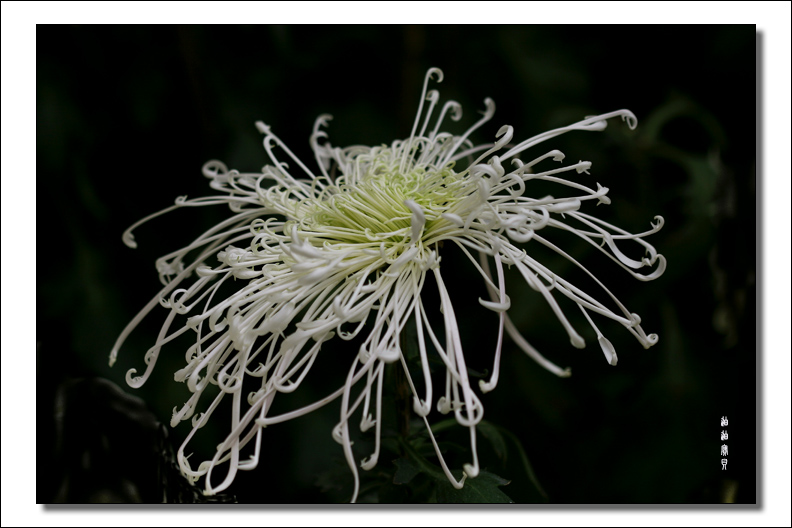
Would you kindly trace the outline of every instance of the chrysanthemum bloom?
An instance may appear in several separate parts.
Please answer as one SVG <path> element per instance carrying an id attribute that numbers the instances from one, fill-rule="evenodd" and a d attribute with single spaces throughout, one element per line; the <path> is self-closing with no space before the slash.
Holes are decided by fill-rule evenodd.
<path id="1" fill-rule="evenodd" d="M 159 303 L 170 311 L 155 344 L 145 355 L 145 372 L 128 371 L 127 382 L 137 388 L 148 379 L 163 346 L 183 333 L 195 334 L 195 343 L 185 352 L 186 366 L 174 374 L 193 394 L 181 408 L 174 409 L 171 425 L 190 419 L 193 427 L 177 454 L 183 474 L 193 480 L 204 476 L 208 495 L 227 489 L 239 469 L 252 469 L 259 463 L 263 428 L 301 416 L 340 398 L 340 420 L 331 435 L 341 444 L 355 480 L 354 501 L 359 487 L 357 464 L 367 471 L 376 465 L 379 456 L 384 371 L 387 364 L 403 370 L 413 395 L 413 411 L 424 420 L 444 473 L 457 489 L 480 472 L 476 451 L 476 426 L 482 418 L 485 406 L 469 378 L 455 311 L 443 279 L 444 263 L 438 252 L 440 243 L 458 245 L 486 284 L 490 299 L 480 299 L 481 307 L 498 313 L 499 332 L 492 356 L 492 377 L 478 382 L 481 393 L 496 388 L 504 331 L 529 356 L 558 376 L 570 375 L 539 354 L 518 332 L 507 315 L 510 304 L 504 280 L 504 265 L 515 267 L 530 287 L 543 297 L 577 349 L 586 344 L 558 305 L 559 296 L 576 303 L 593 329 L 609 364 L 617 364 L 615 349 L 593 322 L 599 316 L 621 323 L 646 349 L 657 342 L 657 335 L 644 333 L 639 320 L 593 274 L 552 242 L 553 231 L 564 230 L 588 242 L 637 279 L 647 281 L 662 275 L 666 262 L 644 238 L 660 229 L 664 221 L 658 215 L 650 230 L 634 235 L 581 211 L 609 201 L 607 188 L 587 182 L 590 161 L 563 164 L 564 154 L 556 149 L 521 162 L 517 156 L 538 144 L 570 131 L 602 131 L 610 118 L 621 117 L 633 129 L 637 118 L 625 109 L 601 115 L 515 143 L 511 125 L 500 128 L 494 144 L 474 145 L 468 137 L 494 115 L 494 103 L 487 98 L 485 115 L 460 136 L 441 131 L 447 115 L 455 122 L 461 118 L 460 104 L 449 100 L 433 120 L 439 97 L 437 90 L 426 91 L 430 79 L 442 80 L 442 71 L 433 67 L 427 73 L 410 138 L 379 146 L 331 147 L 323 130 L 331 116 L 319 116 L 310 139 L 318 173 L 296 158 L 266 124 L 257 122 L 270 163 L 255 175 L 229 170 L 219 160 L 206 163 L 202 171 L 219 195 L 189 200 L 181 196 L 175 205 L 132 226 L 123 236 L 127 246 L 136 247 L 131 230 L 155 216 L 180 207 L 227 204 L 234 214 L 197 238 L 193 243 L 156 261 L 164 287 L 124 330 L 111 353 L 111 366 L 128 333 Z M 326 341 L 333 339 L 351 340 L 358 336 L 362 342 L 339 389 L 310 405 L 278 416 L 270 413 L 274 398 L 298 390 Z M 460 481 L 450 473 L 426 420 L 433 407 L 470 430 L 470 460 Z M 231 430 L 213 457 L 192 467 L 184 448 L 227 396 L 231 401 Z M 539 263 L 531 254 L 531 245 L 545 246 L 584 271 L 601 289 L 596 298 Z M 357 463 L 350 442 L 350 421 L 359 409 L 361 431 L 374 427 L 375 448 L 368 457 Z M 410 377 L 399 337 L 410 320 L 414 321 L 422 370 L 421 378 Z M 442 335 L 429 324 L 431 310 L 421 299 L 429 275 L 441 298 Z M 532 181 L 556 182 L 564 197 L 529 197 Z M 445 384 L 433 386 L 427 357 L 436 353 L 445 365 Z M 622 252 L 621 244 L 637 243 L 644 257 L 635 259 Z M 219 299 L 220 286 L 234 280 L 235 294 Z M 219 387 L 213 401 L 198 403 L 210 384 Z M 214 469 L 228 462 L 223 481 L 215 484 Z M 253 379 L 258 390 L 243 394 L 243 382 Z M 172 328 L 175 318 L 187 315 L 186 322 Z M 197 251 L 200 256 L 184 263 L 187 254 Z M 239 452 L 253 441 L 244 460 Z M 198 279 L 180 288 L 193 275 Z"/>

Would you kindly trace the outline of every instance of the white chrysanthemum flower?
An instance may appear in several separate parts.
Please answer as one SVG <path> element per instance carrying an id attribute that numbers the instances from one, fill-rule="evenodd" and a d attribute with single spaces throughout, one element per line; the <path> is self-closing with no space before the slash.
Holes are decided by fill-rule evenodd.
<path id="1" fill-rule="evenodd" d="M 261 122 L 256 123 L 271 163 L 255 174 L 238 173 L 217 160 L 206 163 L 202 171 L 219 195 L 189 200 L 181 196 L 174 206 L 134 224 L 123 236 L 128 246 L 136 247 L 131 230 L 155 216 L 180 207 L 227 204 L 235 214 L 206 232 L 188 246 L 159 259 L 156 264 L 165 288 L 127 325 L 111 352 L 110 365 L 130 331 L 159 303 L 170 310 L 156 343 L 145 355 L 145 373 L 127 372 L 127 383 L 139 388 L 151 374 L 162 346 L 182 334 L 195 333 L 195 344 L 186 351 L 186 366 L 174 374 L 177 381 L 185 382 L 193 396 L 179 409 L 175 407 L 171 425 L 190 419 L 193 427 L 177 454 L 183 475 L 194 480 L 204 476 L 208 495 L 227 489 L 239 469 L 253 469 L 259 462 L 262 429 L 305 414 L 341 398 L 340 420 L 331 434 L 342 446 L 355 480 L 354 500 L 360 486 L 349 431 L 351 416 L 361 409 L 361 430 L 375 429 L 375 451 L 359 464 L 365 471 L 376 465 L 380 450 L 381 407 L 385 364 L 402 368 L 414 396 L 414 412 L 424 420 L 444 473 L 457 489 L 480 472 L 476 451 L 476 426 L 483 417 L 484 405 L 469 379 L 457 319 L 444 282 L 438 246 L 442 242 L 455 244 L 463 251 L 486 283 L 490 298 L 479 303 L 499 315 L 499 331 L 490 380 L 478 382 L 481 393 L 496 388 L 504 330 L 525 353 L 556 375 L 569 376 L 569 370 L 554 365 L 527 343 L 509 319 L 503 265 L 514 266 L 531 287 L 544 297 L 577 349 L 586 345 L 560 308 L 556 297 L 565 297 L 577 304 L 596 334 L 608 363 L 617 364 L 615 349 L 595 325 L 592 314 L 621 323 L 646 349 L 657 342 L 656 334 L 645 335 L 639 320 L 590 272 L 546 237 L 555 230 L 567 231 L 591 244 L 642 282 L 662 275 L 666 260 L 643 238 L 663 227 L 659 215 L 649 231 L 634 235 L 581 211 L 590 204 L 609 204 L 608 188 L 581 183 L 592 163 L 549 165 L 564 160 L 564 154 L 555 149 L 524 162 L 516 157 L 531 147 L 569 131 L 602 131 L 610 118 L 621 117 L 633 129 L 637 118 L 627 109 L 601 115 L 512 144 L 513 127 L 501 127 L 494 144 L 474 145 L 468 137 L 494 115 L 494 103 L 487 98 L 484 116 L 460 136 L 440 131 L 445 117 L 461 119 L 461 105 L 450 100 L 431 121 L 439 99 L 437 90 L 426 91 L 432 76 L 440 83 L 443 73 L 434 67 L 427 72 L 413 129 L 408 139 L 381 146 L 331 147 L 322 128 L 331 116 L 318 117 L 310 141 L 320 172 L 311 171 Z M 275 396 L 298 390 L 326 341 L 338 336 L 341 340 L 364 339 L 340 389 L 310 405 L 278 416 L 270 413 Z M 460 481 L 451 474 L 429 428 L 427 417 L 434 406 L 442 414 L 453 412 L 458 423 L 470 430 L 471 458 Z M 225 397 L 231 398 L 231 430 L 213 457 L 193 469 L 183 451 Z M 600 286 L 612 309 L 541 264 L 526 249 L 535 244 L 543 245 L 583 270 Z M 412 380 L 400 344 L 400 335 L 412 318 L 416 328 L 423 379 Z M 430 274 L 441 298 L 442 338 L 431 328 L 421 293 Z M 556 183 L 573 197 L 528 196 L 532 180 Z M 445 384 L 439 391 L 433 386 L 427 357 L 435 352 L 445 365 Z M 220 388 L 213 400 L 196 415 L 199 399 L 210 384 Z M 644 258 L 630 258 L 618 247 L 628 241 L 642 246 Z M 226 298 L 218 298 L 219 287 L 236 278 L 237 292 Z M 220 484 L 213 484 L 212 472 L 227 461 L 229 470 Z M 256 381 L 256 391 L 243 395 L 243 382 Z M 177 315 L 187 315 L 186 325 L 170 329 Z M 252 455 L 243 460 L 239 451 L 253 441 Z M 290 161 L 291 168 L 274 153 L 278 147 Z M 187 287 L 178 288 L 193 274 L 198 278 Z M 192 262 L 184 263 L 187 253 L 200 252 Z M 213 268 L 203 263 L 215 258 L 221 263 Z M 353 386 L 363 388 L 353 397 Z"/>

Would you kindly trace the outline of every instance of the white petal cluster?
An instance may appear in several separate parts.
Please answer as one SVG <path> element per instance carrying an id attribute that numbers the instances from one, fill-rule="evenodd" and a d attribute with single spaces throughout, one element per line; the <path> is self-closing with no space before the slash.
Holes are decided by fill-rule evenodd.
<path id="1" fill-rule="evenodd" d="M 358 488 L 357 466 L 371 470 L 379 456 L 384 371 L 387 364 L 403 370 L 413 394 L 413 409 L 424 421 L 445 474 L 456 488 L 479 473 L 475 432 L 485 407 L 470 381 L 454 308 L 444 282 L 439 243 L 458 245 L 486 283 L 490 296 L 479 304 L 499 315 L 499 330 L 490 380 L 479 382 L 480 393 L 496 388 L 504 332 L 531 358 L 561 377 L 570 373 L 547 360 L 520 335 L 507 315 L 510 305 L 504 278 L 504 265 L 515 267 L 530 287 L 544 298 L 577 349 L 586 345 L 557 303 L 562 296 L 577 304 L 596 334 L 608 363 L 616 365 L 616 351 L 595 325 L 592 314 L 621 323 L 645 348 L 657 343 L 657 335 L 643 333 L 638 315 L 632 313 L 589 271 L 549 239 L 553 230 L 567 231 L 591 244 L 640 281 L 661 276 L 666 262 L 644 238 L 663 227 L 660 216 L 646 233 L 632 234 L 581 211 L 590 203 L 609 204 L 608 188 L 581 183 L 592 164 L 586 161 L 564 165 L 564 154 L 556 149 L 524 162 L 516 157 L 531 147 L 569 131 L 603 131 L 609 118 L 621 117 L 633 129 L 637 118 L 627 109 L 601 115 L 514 144 L 512 126 L 501 127 L 493 144 L 474 145 L 468 137 L 494 115 L 494 103 L 487 98 L 484 116 L 460 136 L 441 131 L 445 116 L 460 120 L 461 105 L 449 100 L 432 123 L 439 98 L 437 90 L 426 91 L 431 78 L 442 81 L 442 72 L 434 67 L 427 74 L 411 137 L 388 146 L 333 148 L 323 130 L 331 116 L 319 117 L 310 140 L 319 172 L 310 171 L 264 123 L 256 123 L 271 163 L 255 174 L 238 173 L 217 160 L 206 163 L 203 172 L 218 195 L 196 199 L 178 198 L 174 206 L 140 221 L 123 234 L 126 244 L 135 247 L 132 229 L 158 215 L 179 208 L 226 203 L 234 214 L 197 238 L 193 243 L 156 261 L 164 287 L 124 330 L 111 353 L 111 365 L 128 334 L 158 303 L 170 310 L 156 343 L 145 355 L 146 372 L 128 371 L 127 382 L 137 388 L 149 377 L 162 347 L 183 333 L 194 335 L 195 342 L 185 353 L 186 366 L 175 373 L 175 380 L 185 383 L 193 396 L 180 408 L 175 408 L 171 425 L 190 419 L 193 428 L 177 455 L 184 476 L 195 480 L 204 476 L 208 495 L 227 489 L 238 470 L 255 468 L 261 455 L 261 437 L 264 427 L 304 415 L 340 398 L 340 420 L 331 434 L 342 446 Z M 275 397 L 299 389 L 327 340 L 338 339 L 361 343 L 340 388 L 311 405 L 279 415 L 271 412 Z M 470 432 L 471 458 L 460 481 L 452 476 L 432 435 L 427 417 L 434 410 L 453 415 Z M 184 449 L 225 398 L 231 399 L 231 430 L 213 457 L 192 468 Z M 530 255 L 531 244 L 542 245 L 573 263 L 600 286 L 605 303 L 549 270 Z M 350 420 L 359 413 L 361 430 L 375 429 L 375 451 L 358 463 L 350 442 Z M 416 326 L 422 379 L 411 378 L 399 338 L 410 321 Z M 438 335 L 429 323 L 430 313 L 421 296 L 429 274 L 441 300 L 442 334 Z M 532 181 L 557 183 L 567 197 L 529 197 Z M 445 382 L 439 392 L 433 385 L 428 356 L 437 355 L 445 366 Z M 643 257 L 635 260 L 621 250 L 624 243 L 642 245 Z M 218 484 L 212 471 L 222 465 L 228 469 Z M 240 453 L 250 442 L 252 454 L 242 459 Z M 219 294 L 231 281 L 234 294 Z M 198 403 L 208 387 L 211 400 Z"/>

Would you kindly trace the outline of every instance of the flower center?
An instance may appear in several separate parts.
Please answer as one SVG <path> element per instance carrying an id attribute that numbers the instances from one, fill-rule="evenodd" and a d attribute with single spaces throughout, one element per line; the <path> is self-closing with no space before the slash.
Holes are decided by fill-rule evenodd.
<path id="1" fill-rule="evenodd" d="M 415 211 L 407 205 L 410 201 L 419 208 L 426 220 L 419 238 L 426 243 L 435 234 L 437 225 L 447 223 L 439 216 L 450 209 L 461 197 L 461 182 L 450 163 L 439 169 L 431 165 L 410 166 L 404 171 L 399 171 L 399 160 L 390 149 L 384 149 L 367 160 L 367 156 L 360 156 L 356 161 L 356 170 L 338 178 L 335 183 L 308 205 L 308 212 L 301 221 L 301 231 L 307 231 L 316 237 L 337 243 L 398 245 L 411 242 Z"/>

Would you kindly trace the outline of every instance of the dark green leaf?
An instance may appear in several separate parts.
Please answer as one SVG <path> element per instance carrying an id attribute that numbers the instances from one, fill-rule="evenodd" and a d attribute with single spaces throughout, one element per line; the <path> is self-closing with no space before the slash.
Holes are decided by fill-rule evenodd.
<path id="1" fill-rule="evenodd" d="M 383 482 L 378 488 L 377 494 L 378 498 L 378 503 L 383 504 L 402 504 L 410 501 L 410 487 L 397 484 L 399 483 Z"/>
<path id="2" fill-rule="evenodd" d="M 402 445 L 409 457 L 410 464 L 420 472 L 425 473 L 436 481 L 436 497 L 438 503 L 468 503 L 475 504 L 498 503 L 509 503 L 513 502 L 507 495 L 497 488 L 506 485 L 510 482 L 488 471 L 481 471 L 476 479 L 467 479 L 462 489 L 458 491 L 451 485 L 443 471 L 431 463 L 422 456 L 408 442 L 401 440 Z M 453 472 L 457 481 L 461 476 L 461 472 Z M 402 464 L 407 467 L 405 462 L 394 463 L 401 469 Z"/>
<path id="3" fill-rule="evenodd" d="M 438 468 L 425 459 L 420 453 L 406 441 L 402 439 L 400 439 L 401 444 L 413 464 L 422 472 L 438 480 L 441 480 L 445 478 L 444 473 Z"/>
<path id="4" fill-rule="evenodd" d="M 393 484 L 405 484 L 411 481 L 416 475 L 422 471 L 421 467 L 416 464 L 412 459 L 406 458 L 400 458 L 393 461 L 397 468 L 393 478 Z"/>
<path id="5" fill-rule="evenodd" d="M 511 439 L 518 451 L 527 475 L 542 497 L 547 502 L 548 497 L 538 480 L 534 472 L 531 464 L 519 439 L 512 433 L 508 430 L 502 427 L 498 427 L 498 430 Z"/>
<path id="6" fill-rule="evenodd" d="M 499 458 L 504 461 L 506 460 L 507 450 L 505 441 L 502 434 L 500 432 L 494 425 L 482 420 L 478 425 L 477 429 L 491 444 L 496 455 Z"/>
<path id="7" fill-rule="evenodd" d="M 474 479 L 467 479 L 461 489 L 457 490 L 446 480 L 437 483 L 437 503 L 485 504 L 500 503 L 514 503 L 511 499 L 498 488 L 509 484 L 509 481 L 486 471 L 481 471 L 479 475 Z"/>
<path id="8" fill-rule="evenodd" d="M 455 418 L 450 418 L 436 423 L 431 426 L 432 433 L 435 435 L 446 429 L 447 429 L 459 424 L 458 423 Z"/>

